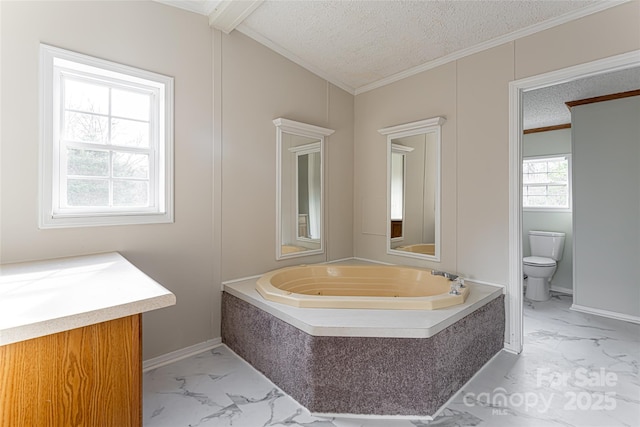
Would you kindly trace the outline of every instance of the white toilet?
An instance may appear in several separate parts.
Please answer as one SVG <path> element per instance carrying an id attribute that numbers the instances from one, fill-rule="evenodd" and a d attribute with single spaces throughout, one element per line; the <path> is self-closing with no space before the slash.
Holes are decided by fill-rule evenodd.
<path id="1" fill-rule="evenodd" d="M 557 268 L 557 263 L 562 257 L 565 239 L 565 234 L 560 232 L 536 231 L 532 230 L 528 232 L 531 252 L 531 256 L 524 257 L 523 262 L 523 272 L 528 277 L 525 297 L 530 300 L 539 301 L 547 301 L 550 297 L 550 285 L 551 279 Z"/>

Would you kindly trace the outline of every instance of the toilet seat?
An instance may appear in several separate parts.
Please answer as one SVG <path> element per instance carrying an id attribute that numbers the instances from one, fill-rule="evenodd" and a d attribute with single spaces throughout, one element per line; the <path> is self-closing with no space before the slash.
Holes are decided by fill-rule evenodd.
<path id="1" fill-rule="evenodd" d="M 556 265 L 556 261 L 550 258 L 543 257 L 537 256 L 531 256 L 523 258 L 523 263 L 526 265 L 532 266 L 547 267 L 551 267 Z"/>

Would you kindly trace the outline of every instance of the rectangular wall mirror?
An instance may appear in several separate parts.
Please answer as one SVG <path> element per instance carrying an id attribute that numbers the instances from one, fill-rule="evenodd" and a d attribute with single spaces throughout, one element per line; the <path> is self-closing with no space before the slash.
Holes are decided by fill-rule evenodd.
<path id="1" fill-rule="evenodd" d="M 276 260 L 324 253 L 324 172 L 324 143 L 325 137 L 332 134 L 333 130 L 280 118 L 273 121 L 277 130 L 277 194 L 276 217 Z"/>
<path id="2" fill-rule="evenodd" d="M 429 119 L 381 129 L 377 132 L 387 136 L 387 253 L 395 255 L 438 261 L 440 260 L 440 175 L 441 126 L 446 120 L 441 117 Z"/>

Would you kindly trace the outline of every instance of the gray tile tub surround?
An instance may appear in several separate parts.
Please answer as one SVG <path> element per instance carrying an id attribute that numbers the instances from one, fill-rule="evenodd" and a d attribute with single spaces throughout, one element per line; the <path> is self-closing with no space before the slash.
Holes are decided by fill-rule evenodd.
<path id="1" fill-rule="evenodd" d="M 224 291 L 222 302 L 222 336 L 223 342 L 311 412 L 340 414 L 431 416 L 473 376 L 481 367 L 503 348 L 505 319 L 503 294 L 430 338 L 386 338 L 313 336 Z"/>

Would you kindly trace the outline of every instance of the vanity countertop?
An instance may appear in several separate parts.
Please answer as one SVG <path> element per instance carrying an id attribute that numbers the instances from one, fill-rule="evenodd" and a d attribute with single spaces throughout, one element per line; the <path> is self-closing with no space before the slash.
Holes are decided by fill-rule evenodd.
<path id="1" fill-rule="evenodd" d="M 0 265 L 0 346 L 86 326 L 169 306 L 176 303 L 175 295 L 142 272 L 117 252 L 40 261 Z"/>

